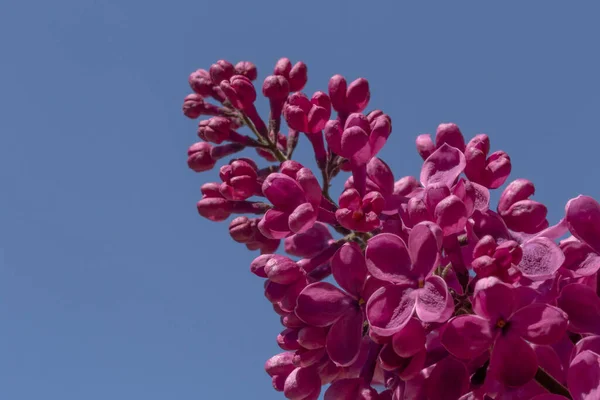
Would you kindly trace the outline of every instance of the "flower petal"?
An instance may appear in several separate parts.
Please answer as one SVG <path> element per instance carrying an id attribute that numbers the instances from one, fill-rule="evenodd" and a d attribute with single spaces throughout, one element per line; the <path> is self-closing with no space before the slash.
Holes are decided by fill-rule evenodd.
<path id="1" fill-rule="evenodd" d="M 490 324 L 488 320 L 474 315 L 463 315 L 451 319 L 442 329 L 440 334 L 441 342 L 446 349 L 454 356 L 461 359 L 472 359 L 480 355 L 489 349 L 493 342 L 493 337 L 490 328 Z"/>
<path id="2" fill-rule="evenodd" d="M 362 340 L 363 317 L 361 309 L 349 309 L 346 313 L 333 324 L 327 335 L 326 347 L 328 355 L 333 362 L 340 366 L 350 366 L 358 357 Z"/>
<path id="3" fill-rule="evenodd" d="M 587 350 L 576 356 L 573 360 L 568 371 L 567 380 L 569 390 L 574 400 L 588 400 L 600 398 L 600 356 L 592 351 Z"/>
<path id="4" fill-rule="evenodd" d="M 339 285 L 351 295 L 358 299 L 364 286 L 368 273 L 364 256 L 358 244 L 353 242 L 350 242 L 343 245 L 335 254 L 331 261 L 331 267 L 334 278 Z"/>
<path id="5" fill-rule="evenodd" d="M 309 168 L 301 168 L 297 173 L 296 178 L 297 182 L 303 190 L 306 199 L 311 205 L 312 203 L 313 208 L 317 209 L 321 201 L 322 195 L 322 190 L 320 185 L 317 179 Z"/>
<path id="6" fill-rule="evenodd" d="M 290 373 L 285 382 L 284 391 L 286 398 L 292 400 L 303 400 L 310 395 L 316 390 L 320 390 L 321 383 L 319 375 L 316 367 L 312 366 L 311 367 L 301 368 L 297 368 Z"/>
<path id="7" fill-rule="evenodd" d="M 366 313 L 371 329 L 377 334 L 383 336 L 390 336 L 402 329 L 409 321 L 414 312 L 415 304 L 415 296 L 412 289 L 408 286 L 394 285 L 390 285 L 381 288 L 374 293 L 367 302 Z"/>
<path id="8" fill-rule="evenodd" d="M 508 320 L 514 311 L 515 303 L 515 295 L 512 287 L 502 282 L 498 279 L 494 277 L 489 277 L 480 280 L 476 283 L 473 305 L 473 309 L 475 313 L 486 318 L 491 322 L 495 324 L 500 319 Z"/>
<path id="9" fill-rule="evenodd" d="M 288 223 L 289 213 L 273 209 L 269 209 L 258 223 L 258 230 L 266 237 L 270 239 L 279 239 L 284 238 L 290 234 L 289 225 Z"/>
<path id="10" fill-rule="evenodd" d="M 600 204 L 591 197 L 581 195 L 569 201 L 566 206 L 566 219 L 570 232 L 577 238 L 591 247 L 600 254 Z"/>
<path id="11" fill-rule="evenodd" d="M 324 400 L 375 400 L 379 399 L 377 392 L 361 378 L 354 378 L 352 379 L 339 379 L 332 383 L 325 393 Z"/>
<path id="12" fill-rule="evenodd" d="M 426 340 L 426 332 L 421 323 L 417 319 L 413 318 L 401 330 L 393 335 L 392 342 L 393 349 L 395 353 L 402 357 L 408 357 L 412 356 L 424 348 Z"/>
<path id="13" fill-rule="evenodd" d="M 319 327 L 327 326 L 332 324 L 348 310 L 354 302 L 352 298 L 330 283 L 324 282 L 319 282 L 308 285 L 298 296 L 295 312 L 298 317 L 307 324 Z"/>
<path id="14" fill-rule="evenodd" d="M 452 297 L 449 292 L 445 281 L 440 276 L 430 276 L 425 280 L 424 287 L 417 290 L 416 311 L 419 318 L 424 322 L 445 322 L 450 318 L 454 310 L 454 303 Z"/>
<path id="15" fill-rule="evenodd" d="M 369 240 L 365 252 L 366 264 L 369 271 L 372 275 L 378 279 L 395 283 L 408 283 L 413 281 L 408 277 L 411 272 L 411 261 L 408 251 L 404 242 L 401 238 L 393 234 L 386 233 L 382 233 Z"/>
<path id="16" fill-rule="evenodd" d="M 466 165 L 465 157 L 461 151 L 445 143 L 426 159 L 422 167 L 420 178 L 421 182 L 424 186 L 435 183 L 444 183 L 448 186 L 451 187 L 456 179 L 463 171 Z"/>
<path id="17" fill-rule="evenodd" d="M 445 236 L 461 233 L 464 231 L 468 217 L 467 208 L 461 199 L 454 195 L 451 195 L 442 200 L 436 207 L 434 213 L 436 221 L 443 231 Z"/>
<path id="18" fill-rule="evenodd" d="M 569 330 L 576 333 L 585 333 L 600 334 L 600 300 L 595 291 L 588 286 L 575 283 L 564 286 L 557 300 L 558 306 L 567 313 L 569 320 Z"/>
<path id="19" fill-rule="evenodd" d="M 582 352 L 588 350 L 600 355 L 600 336 L 588 336 L 579 341 L 573 349 L 571 356 L 571 360 L 576 356 Z"/>
<path id="20" fill-rule="evenodd" d="M 428 399 L 443 400 L 454 400 L 459 398 L 469 390 L 469 374 L 464 364 L 450 356 L 437 363 L 431 372 L 426 382 L 425 387 Z"/>
<path id="21" fill-rule="evenodd" d="M 558 342 L 566 332 L 568 323 L 568 318 L 565 312 L 556 307 L 541 303 L 531 304 L 516 311 L 510 319 L 510 327 L 509 329 L 530 342 L 541 345 L 550 345 Z"/>
<path id="22" fill-rule="evenodd" d="M 308 203 L 303 203 L 294 210 L 289 216 L 288 220 L 289 228 L 292 232 L 297 233 L 301 233 L 306 231 L 312 227 L 317 220 L 318 212 L 314 209 L 312 204 Z"/>
<path id="23" fill-rule="evenodd" d="M 429 222 L 422 222 L 413 227 L 409 235 L 408 242 L 408 250 L 413 264 L 412 269 L 413 275 L 422 279 L 428 276 L 432 269 L 436 266 L 443 239 L 441 229 L 436 225 Z"/>
<path id="24" fill-rule="evenodd" d="M 494 345 L 490 362 L 490 372 L 503 384 L 510 387 L 518 387 L 524 385 L 533 379 L 538 369 L 538 363 L 536 354 L 529 344 L 518 336 L 509 334 L 499 336 Z"/>
<path id="25" fill-rule="evenodd" d="M 517 269 L 523 273 L 523 275 L 533 280 L 537 280 L 550 278 L 558 270 L 565 260 L 565 256 L 558 246 L 554 242 L 547 238 L 543 237 L 536 237 L 526 242 L 523 246 L 523 255 L 520 263 L 518 264 Z"/>
<path id="26" fill-rule="evenodd" d="M 262 190 L 264 194 L 273 205 L 285 211 L 291 211 L 303 202 L 305 201 L 305 195 L 303 190 L 299 184 L 292 178 L 282 173 L 271 173 L 265 180 L 262 186 Z"/>

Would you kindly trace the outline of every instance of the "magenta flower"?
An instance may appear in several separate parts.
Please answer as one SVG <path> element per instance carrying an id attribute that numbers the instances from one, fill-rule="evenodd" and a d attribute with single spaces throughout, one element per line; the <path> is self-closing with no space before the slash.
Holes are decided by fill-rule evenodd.
<path id="1" fill-rule="evenodd" d="M 193 91 L 202 97 L 209 97 L 213 95 L 214 85 L 210 76 L 209 72 L 203 69 L 198 69 L 190 74 L 188 80 L 189 84 Z"/>
<path id="2" fill-rule="evenodd" d="M 220 192 L 226 199 L 233 200 L 244 200 L 260 192 L 260 186 L 258 183 L 257 166 L 251 159 L 245 158 L 231 160 L 229 164 L 220 168 L 219 175 L 223 182 L 220 187 Z"/>
<path id="3" fill-rule="evenodd" d="M 595 200 L 588 196 L 579 196 L 576 198 L 572 199 L 567 203 L 566 210 L 566 219 L 570 232 L 578 239 L 592 248 L 596 253 L 600 253 L 600 204 Z"/>
<path id="4" fill-rule="evenodd" d="M 313 226 L 304 232 L 293 235 L 285 239 L 284 246 L 286 253 L 296 256 L 303 257 L 311 257 L 315 256 L 322 251 L 333 242 L 332 236 L 326 225 L 319 222 L 316 222 Z"/>
<path id="5" fill-rule="evenodd" d="M 354 81 L 348 86 L 345 78 L 341 75 L 335 75 L 330 79 L 328 87 L 329 95 L 332 102 L 332 106 L 339 114 L 348 116 L 349 114 L 362 112 L 367 106 L 370 99 L 370 93 L 368 81 L 363 78 L 359 78 Z"/>
<path id="6" fill-rule="evenodd" d="M 259 228 L 266 237 L 277 239 L 283 238 L 293 233 L 300 233 L 309 229 L 316 221 L 321 200 L 321 189 L 318 182 L 310 170 L 303 167 L 287 174 L 283 173 L 274 173 L 268 176 L 264 182 L 262 188 L 263 193 L 275 207 L 268 211 L 259 224 Z M 287 171 L 286 167 L 293 164 L 284 163 L 281 171 Z"/>
<path id="7" fill-rule="evenodd" d="M 197 209 L 200 215 L 212 221 L 222 221 L 226 219 L 232 214 L 236 213 L 247 214 L 263 214 L 270 208 L 266 203 L 245 201 L 234 201 L 226 199 L 220 192 L 220 185 L 217 183 L 208 183 L 201 186 L 201 190 L 203 197 L 197 204 Z"/>
<path id="8" fill-rule="evenodd" d="M 202 140 L 218 144 L 220 144 L 225 141 L 229 141 L 242 144 L 248 146 L 254 146 L 254 142 L 247 136 L 242 135 L 235 131 L 238 126 L 229 118 L 217 116 L 209 119 L 200 121 L 198 128 L 198 135 Z"/>
<path id="9" fill-rule="evenodd" d="M 235 74 L 244 76 L 253 81 L 257 79 L 257 68 L 253 62 L 247 61 L 239 61 L 235 66 Z"/>
<path id="10" fill-rule="evenodd" d="M 348 159 L 355 165 L 365 165 L 379 152 L 387 140 L 391 132 L 391 119 L 386 115 L 379 112 L 372 112 L 367 116 L 357 113 L 350 114 L 343 126 L 339 120 L 330 120 L 325 127 L 325 133 L 327 142 L 330 148 L 336 153 Z"/>
<path id="11" fill-rule="evenodd" d="M 348 366 L 355 362 L 359 354 L 362 338 L 362 333 L 364 318 L 362 309 L 368 295 L 368 289 L 365 285 L 367 278 L 367 268 L 360 247 L 353 243 L 347 243 L 337 251 L 332 260 L 331 265 L 334 278 L 343 290 L 327 282 L 319 282 L 308 285 L 299 295 L 295 312 L 298 317 L 308 325 L 319 327 L 330 327 L 326 344 L 327 353 L 333 362 L 341 366 Z"/>
<path id="12" fill-rule="evenodd" d="M 379 395 L 376 390 L 371 387 L 364 379 L 358 378 L 354 378 L 352 379 L 338 379 L 329 387 L 325 393 L 324 400 L 344 400 L 348 399 L 368 400 L 379 400 Z"/>
<path id="13" fill-rule="evenodd" d="M 219 60 L 210 66 L 209 72 L 211 79 L 215 85 L 219 85 L 223 80 L 228 80 L 235 75 L 235 69 L 233 65 L 229 62 L 225 60 Z"/>
<path id="14" fill-rule="evenodd" d="M 442 238 L 441 230 L 437 225 L 426 222 L 417 225 L 411 230 L 408 241 L 408 248 L 401 238 L 392 234 L 380 234 L 369 240 L 365 254 L 368 270 L 375 278 L 392 283 L 375 292 L 368 301 L 366 311 L 371 329 L 376 333 L 383 336 L 390 336 L 402 329 L 409 321 L 414 313 L 424 322 L 444 322 L 450 317 L 454 309 L 454 305 L 446 284 L 442 278 L 431 274 L 438 261 Z"/>
<path id="15" fill-rule="evenodd" d="M 258 223 L 261 219 L 255 218 L 251 219 L 245 216 L 240 216 L 232 220 L 229 227 L 229 232 L 232 239 L 239 243 L 245 244 L 249 251 L 260 250 L 262 254 L 270 254 L 275 252 L 279 246 L 281 240 L 277 239 L 269 239 L 262 234 L 258 228 Z"/>
<path id="16" fill-rule="evenodd" d="M 565 286 L 562 290 L 557 300 L 558 305 L 569 317 L 569 330 L 576 333 L 600 335 L 600 299 L 597 295 L 594 289 L 582 284 L 574 283 Z"/>
<path id="17" fill-rule="evenodd" d="M 331 103 L 328 96 L 322 92 L 315 92 L 310 100 L 304 93 L 298 92 L 290 95 L 284 108 L 284 116 L 288 124 L 292 129 L 309 134 L 313 134 L 322 131 L 330 116 Z"/>
<path id="18" fill-rule="evenodd" d="M 561 267 L 559 272 L 564 275 L 577 278 L 584 277 L 590 277 L 597 273 L 600 268 L 600 256 L 588 245 L 576 239 L 573 236 L 560 242 L 560 249 L 564 255 L 565 259 Z"/>
<path id="19" fill-rule="evenodd" d="M 465 150 L 465 143 L 464 138 L 458 126 L 453 123 L 444 123 L 439 125 L 436 131 L 435 142 L 434 144 L 430 134 L 424 134 L 417 136 L 416 143 L 417 150 L 421 157 L 425 160 L 445 143 L 452 147 L 456 148 L 462 152 Z"/>
<path id="20" fill-rule="evenodd" d="M 509 156 L 503 151 L 497 151 L 488 156 L 490 149 L 490 144 L 488 136 L 484 134 L 478 134 L 467 145 L 464 151 L 466 160 L 465 175 L 472 181 L 480 184 L 488 188 L 495 189 L 501 186 L 507 179 L 511 171 L 511 161 Z"/>
<path id="21" fill-rule="evenodd" d="M 223 111 L 218 107 L 212 104 L 205 102 L 202 96 L 198 94 L 194 93 L 188 95 L 184 100 L 183 106 L 182 108 L 184 115 L 191 119 L 195 119 L 202 115 L 222 115 Z"/>
<path id="22" fill-rule="evenodd" d="M 305 94 L 297 92 L 289 96 L 283 109 L 283 113 L 289 127 L 294 130 L 305 133 L 313 146 L 315 157 L 320 168 L 324 168 L 327 161 L 327 153 L 324 145 L 324 141 L 322 131 L 330 117 L 331 111 L 331 103 L 329 97 L 324 93 L 319 91 L 314 93 L 310 100 Z"/>
<path id="23" fill-rule="evenodd" d="M 517 242 L 510 240 L 504 241 L 498 245 L 495 239 L 489 235 L 485 235 L 475 246 L 473 252 L 473 259 L 471 266 L 476 275 L 481 278 L 494 276 L 505 282 L 511 281 L 511 276 L 509 269 L 515 265 L 519 264 L 523 256 L 523 251 Z"/>
<path id="24" fill-rule="evenodd" d="M 213 146 L 205 142 L 197 142 L 188 148 L 188 166 L 196 172 L 201 172 L 209 170 L 213 168 L 218 160 L 222 158 L 240 151 L 244 149 L 243 145 L 235 143 L 228 144 L 220 146 Z"/>
<path id="25" fill-rule="evenodd" d="M 290 90 L 291 92 L 295 92 L 299 91 L 303 89 L 307 81 L 307 68 L 306 64 L 302 62 L 297 62 L 293 67 L 291 61 L 287 58 L 281 58 L 276 64 L 274 71 L 274 75 L 282 76 L 288 81 Z"/>
<path id="26" fill-rule="evenodd" d="M 501 383 L 512 387 L 521 386 L 533 379 L 538 367 L 538 362 L 534 351 L 527 341 L 535 344 L 546 345 L 558 342 L 567 330 L 567 316 L 562 310 L 544 303 L 533 303 L 520 308 L 517 296 L 513 288 L 493 277 L 489 277 L 479 281 L 476 286 L 473 302 L 474 315 L 464 315 L 453 318 L 442 330 L 441 339 L 444 346 L 450 353 L 461 359 L 470 359 L 476 357 L 492 348 L 490 364 L 490 371 Z"/>
<path id="27" fill-rule="evenodd" d="M 541 203 L 528 199 L 535 193 L 535 188 L 532 182 L 525 179 L 517 179 L 509 184 L 504 190 L 500 198 L 498 205 L 498 212 L 503 219 L 509 229 L 519 232 L 530 233 L 536 233 L 548 227 L 548 221 L 546 220 L 547 208 Z"/>
<path id="28" fill-rule="evenodd" d="M 230 220 L 228 233 L 233 240 L 261 253 L 249 266 L 252 273 L 264 279 L 264 295 L 283 326 L 275 341 L 284 352 L 273 357 L 264 365 L 275 389 L 291 400 L 317 400 L 324 385 L 331 384 L 325 393 L 325 400 L 484 400 L 600 399 L 600 298 L 597 291 L 600 267 L 600 203 L 585 195 L 568 201 L 563 219 L 550 227 L 545 205 L 531 199 L 535 185 L 526 179 L 515 179 L 502 192 L 495 212 L 490 209 L 491 191 L 506 183 L 513 161 L 502 150 L 491 153 L 488 135 L 476 135 L 467 144 L 456 123 L 440 123 L 433 138 L 428 134 L 420 135 L 415 142 L 423 161 L 418 180 L 409 175 L 396 181 L 391 167 L 377 156 L 393 130 L 390 117 L 378 109 L 362 115 L 370 100 L 369 83 L 361 77 L 348 85 L 340 74 L 329 79 L 328 95 L 319 90 L 310 98 L 300 92 L 307 83 L 307 66 L 282 57 L 262 85 L 262 93 L 269 101 L 270 113 L 264 121 L 255 107 L 257 67 L 247 60 L 234 65 L 224 60 L 190 74 L 188 81 L 193 92 L 184 99 L 183 111 L 187 117 L 214 116 L 198 123 L 199 142 L 188 148 L 188 166 L 197 173 L 215 168 L 219 160 L 250 147 L 258 153 L 257 160 L 230 157 L 219 170 L 220 182 L 202 184 L 198 213 L 211 221 Z M 303 131 L 311 142 L 323 188 L 312 171 L 292 159 Z M 341 172 L 351 172 L 340 195 L 333 179 Z M 275 253 L 283 238 L 285 252 L 299 260 Z M 290 130 L 281 133 L 282 115 Z M 237 133 L 243 129 L 253 132 L 253 137 Z M 249 200 L 254 196 L 266 198 L 265 202 Z"/>
<path id="29" fill-rule="evenodd" d="M 600 336 L 589 336 L 579 341 L 573 350 L 569 367 L 567 379 L 569 391 L 572 395 L 574 400 L 585 400 L 598 398 L 600 395 Z"/>
<path id="30" fill-rule="evenodd" d="M 361 198 L 360 195 L 356 189 L 347 189 L 342 194 L 339 199 L 340 208 L 336 211 L 335 215 L 337 220 L 343 227 L 360 232 L 369 232 L 379 227 L 380 223 L 379 215 L 382 213 L 385 203 L 385 199 L 379 192 L 371 191 Z"/>
<path id="31" fill-rule="evenodd" d="M 439 183 L 444 184 L 448 187 L 452 187 L 458 177 L 464 170 L 466 163 L 465 158 L 460 150 L 445 143 L 426 159 L 421 169 L 420 180 L 423 186 L 425 186 Z"/>

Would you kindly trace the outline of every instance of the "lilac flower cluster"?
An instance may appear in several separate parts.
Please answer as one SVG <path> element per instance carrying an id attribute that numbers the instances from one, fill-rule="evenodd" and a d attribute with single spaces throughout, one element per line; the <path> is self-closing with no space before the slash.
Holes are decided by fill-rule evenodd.
<path id="1" fill-rule="evenodd" d="M 184 99 L 183 112 L 188 118 L 211 117 L 198 122 L 199 141 L 188 149 L 188 166 L 198 173 L 220 165 L 218 182 L 204 183 L 197 211 L 208 220 L 222 221 L 241 213 L 229 223 L 229 233 L 234 240 L 262 253 L 251 262 L 251 272 L 264 280 L 264 295 L 280 318 L 283 329 L 276 339 L 283 352 L 270 358 L 264 366 L 274 388 L 292 400 L 317 399 L 326 385 L 325 400 L 387 399 L 600 399 L 600 204 L 588 196 L 579 196 L 567 202 L 564 218 L 550 227 L 545 205 L 533 198 L 535 186 L 524 178 L 506 184 L 495 211 L 490 203 L 490 190 L 504 186 L 511 171 L 511 159 L 504 151 L 492 151 L 488 136 L 480 133 L 467 142 L 456 123 L 439 124 L 434 139 L 429 134 L 417 136 L 416 148 L 423 161 L 418 180 L 410 175 L 396 180 L 389 166 L 377 156 L 392 132 L 391 117 L 379 110 L 366 111 L 370 98 L 369 82 L 361 77 L 349 83 L 341 74 L 330 78 L 327 92 L 317 91 L 311 97 L 301 92 L 307 81 L 307 65 L 284 58 L 277 62 L 271 75 L 263 79 L 262 92 L 269 102 L 270 114 L 266 123 L 255 108 L 257 68 L 246 60 L 235 65 L 223 60 L 191 74 L 188 80 L 193 92 Z M 317 173 L 292 159 L 300 134 L 305 134 L 314 151 Z M 330 195 L 330 180 L 344 172 L 351 172 L 336 203 Z M 259 158 L 229 157 L 251 147 Z M 276 253 L 282 239 L 286 255 Z"/>

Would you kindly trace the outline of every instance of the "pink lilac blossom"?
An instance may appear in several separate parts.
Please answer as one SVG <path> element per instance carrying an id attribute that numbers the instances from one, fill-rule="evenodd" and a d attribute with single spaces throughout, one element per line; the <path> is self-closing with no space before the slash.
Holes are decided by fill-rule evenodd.
<path id="1" fill-rule="evenodd" d="M 223 59 L 190 74 L 188 81 L 193 93 L 184 98 L 183 114 L 193 119 L 209 115 L 197 123 L 199 141 L 188 148 L 188 167 L 198 173 L 218 168 L 219 182 L 203 183 L 197 212 L 213 222 L 229 220 L 229 237 L 252 251 L 261 251 L 249 266 L 252 273 L 263 280 L 263 294 L 282 323 L 276 342 L 283 352 L 270 358 L 264 366 L 274 389 L 289 399 L 363 400 L 600 399 L 600 203 L 582 194 L 567 202 L 563 219 L 551 226 L 546 205 L 533 197 L 536 188 L 530 180 L 518 178 L 508 182 L 513 160 L 502 150 L 493 151 L 487 134 L 477 134 L 467 141 L 456 123 L 440 123 L 433 138 L 428 133 L 416 137 L 416 148 L 423 161 L 417 177 L 409 175 L 396 180 L 391 167 L 379 156 L 393 130 L 391 118 L 381 110 L 365 111 L 372 95 L 368 81 L 360 77 L 349 84 L 342 75 L 333 75 L 325 91 L 316 91 L 310 98 L 301 92 L 309 78 L 306 64 L 281 58 L 263 81 L 261 91 L 270 106 L 267 121 L 257 111 L 257 67 L 247 60 L 233 64 Z M 312 146 L 317 167 L 310 168 L 293 160 L 300 133 L 305 133 Z M 333 178 L 350 171 L 336 203 L 329 191 Z M 493 189 L 502 189 L 496 209 L 490 202 Z M 236 155 L 246 149 L 257 151 L 259 159 Z"/>

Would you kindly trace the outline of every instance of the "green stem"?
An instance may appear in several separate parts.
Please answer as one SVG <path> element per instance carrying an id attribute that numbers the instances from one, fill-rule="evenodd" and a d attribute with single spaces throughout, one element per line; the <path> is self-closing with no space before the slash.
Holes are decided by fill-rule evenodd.
<path id="1" fill-rule="evenodd" d="M 265 137 L 259 133 L 255 126 L 245 113 L 242 111 L 239 112 L 244 122 L 252 131 L 258 138 L 260 143 L 264 145 L 268 150 L 270 150 L 275 157 L 278 161 L 283 162 L 289 159 L 278 149 L 277 144 L 272 142 L 268 137 Z"/>
<path id="2" fill-rule="evenodd" d="M 572 400 L 572 397 L 569 392 L 567 388 L 565 387 L 553 377 L 540 367 L 539 366 L 535 376 L 535 380 L 550 393 L 560 395 Z"/>

